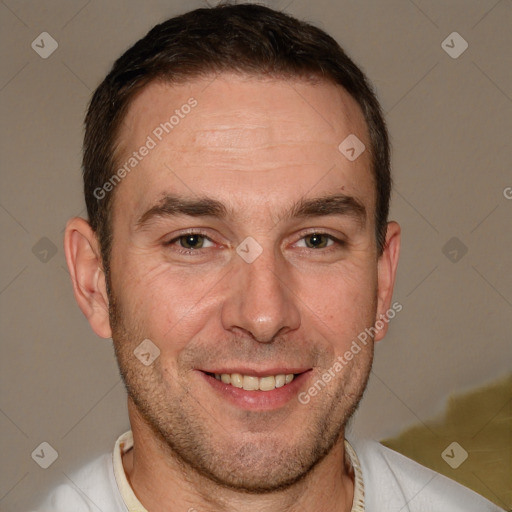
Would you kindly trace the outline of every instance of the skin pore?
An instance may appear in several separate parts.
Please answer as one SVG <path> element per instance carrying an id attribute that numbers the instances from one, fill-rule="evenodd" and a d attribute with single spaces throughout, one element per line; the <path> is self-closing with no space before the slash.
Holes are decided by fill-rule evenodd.
<path id="1" fill-rule="evenodd" d="M 124 456 L 124 469 L 138 499 L 149 510 L 315 512 L 321 502 L 323 512 L 350 512 L 353 496 L 353 475 L 345 461 L 344 426 L 361 398 L 372 365 L 373 347 L 370 342 L 307 405 L 298 402 L 297 394 L 308 389 L 348 349 L 355 338 L 389 309 L 398 259 L 400 230 L 395 222 L 388 223 L 386 251 L 378 258 L 375 236 L 375 185 L 371 170 L 369 137 L 362 113 L 354 100 L 340 86 L 225 74 L 178 85 L 156 82 L 147 86 L 132 102 L 119 135 L 118 162 L 123 162 L 146 141 L 149 135 L 192 97 L 198 102 L 116 187 L 113 216 L 113 244 L 110 264 L 111 296 L 107 296 L 98 242 L 86 220 L 74 218 L 67 225 L 65 246 L 77 301 L 98 336 L 112 337 L 129 396 L 128 406 L 135 447 Z M 242 407 L 217 390 L 205 372 L 215 373 L 238 368 L 248 375 L 284 368 L 303 375 L 295 382 L 294 396 L 274 407 Z M 338 149 L 338 145 L 350 134 L 355 134 L 368 149 L 351 162 Z M 147 338 L 161 351 L 155 361 L 146 367 L 133 352 Z M 262 253 L 249 264 L 236 249 L 248 236 L 256 241 Z M 385 336 L 385 328 L 376 335 L 375 342 Z"/>

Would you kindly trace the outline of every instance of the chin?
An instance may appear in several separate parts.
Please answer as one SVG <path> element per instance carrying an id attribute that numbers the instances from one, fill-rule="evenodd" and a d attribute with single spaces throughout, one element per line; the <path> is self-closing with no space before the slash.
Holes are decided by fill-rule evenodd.
<path id="1" fill-rule="evenodd" d="M 306 477 L 317 462 L 310 463 L 308 467 L 303 465 L 304 461 L 290 459 L 289 455 L 283 454 L 276 456 L 275 452 L 271 455 L 263 455 L 259 453 L 258 461 L 254 460 L 255 454 L 251 453 L 249 458 L 245 454 L 240 458 L 233 458 L 238 462 L 234 464 L 218 465 L 213 468 L 194 468 L 210 480 L 227 489 L 248 494 L 268 494 L 287 489 Z M 241 451 L 252 452 L 254 447 L 245 445 Z"/>

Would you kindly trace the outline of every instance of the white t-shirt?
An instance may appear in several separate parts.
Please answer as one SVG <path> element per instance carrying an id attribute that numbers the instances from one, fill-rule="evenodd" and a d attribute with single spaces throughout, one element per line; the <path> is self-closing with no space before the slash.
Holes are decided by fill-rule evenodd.
<path id="1" fill-rule="evenodd" d="M 349 443 L 345 440 L 345 447 L 355 475 L 354 498 L 351 512 L 504 512 L 499 507 L 467 488 L 389 449 L 374 441 L 355 442 Z M 117 440 L 113 454 L 105 454 L 93 461 L 71 476 L 67 483 L 56 488 L 37 512 L 148 512 L 139 501 L 130 486 L 123 468 L 121 455 L 133 447 L 133 439 L 131 431 L 124 434 Z"/>

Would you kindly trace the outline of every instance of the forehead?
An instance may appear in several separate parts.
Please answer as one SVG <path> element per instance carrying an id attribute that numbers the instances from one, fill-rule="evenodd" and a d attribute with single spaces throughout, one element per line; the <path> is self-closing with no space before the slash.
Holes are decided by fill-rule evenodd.
<path id="1" fill-rule="evenodd" d="M 292 194 L 297 198 L 310 192 L 317 194 L 342 190 L 373 202 L 374 188 L 368 149 L 356 161 L 349 161 L 337 148 L 349 135 L 354 135 L 370 148 L 367 126 L 361 111 L 354 99 L 342 88 L 326 82 L 314 84 L 298 80 L 264 79 L 237 75 L 225 74 L 178 85 L 159 82 L 150 83 L 135 97 L 122 123 L 116 155 L 118 167 L 134 162 L 116 193 L 120 202 L 134 211 L 147 207 L 164 193 L 180 193 L 212 195 L 233 203 L 238 200 L 245 209 L 249 208 L 251 199 L 264 196 L 269 202 L 284 203 Z M 142 156 L 133 154 L 144 146 L 152 148 Z"/>

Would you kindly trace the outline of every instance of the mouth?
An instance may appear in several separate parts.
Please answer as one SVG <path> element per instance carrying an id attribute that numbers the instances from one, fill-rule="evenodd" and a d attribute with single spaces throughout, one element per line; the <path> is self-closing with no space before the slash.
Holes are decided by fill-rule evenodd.
<path id="1" fill-rule="evenodd" d="M 238 373 L 218 373 L 204 372 L 213 377 L 217 380 L 240 389 L 243 389 L 247 391 L 262 391 L 267 392 L 290 384 L 294 379 L 294 378 L 302 373 L 282 373 L 260 377 L 254 375 L 250 375 Z"/>
<path id="2" fill-rule="evenodd" d="M 282 407 L 290 402 L 294 402 L 298 404 L 298 400 L 293 400 L 307 383 L 312 373 L 312 369 L 296 368 L 277 368 L 262 372 L 249 369 L 234 368 L 209 371 L 202 370 L 198 372 L 206 381 L 218 397 L 229 402 L 238 408 L 256 411 L 267 411 L 277 409 Z"/>

